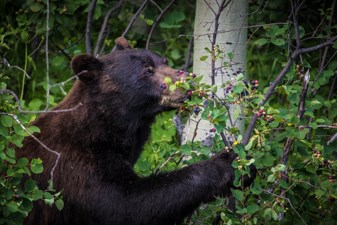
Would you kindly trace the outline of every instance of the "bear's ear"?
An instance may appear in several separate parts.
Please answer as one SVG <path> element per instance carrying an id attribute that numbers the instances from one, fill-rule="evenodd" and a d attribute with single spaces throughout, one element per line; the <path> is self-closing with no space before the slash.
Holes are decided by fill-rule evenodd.
<path id="1" fill-rule="evenodd" d="M 115 50 L 120 50 L 131 49 L 131 47 L 128 42 L 128 40 L 123 37 L 119 37 L 115 39 Z"/>
<path id="2" fill-rule="evenodd" d="M 102 63 L 96 58 L 92 56 L 84 54 L 82 54 L 74 57 L 71 62 L 71 67 L 75 74 L 80 80 L 87 81 L 92 80 L 97 72 L 101 70 L 102 68 Z"/>

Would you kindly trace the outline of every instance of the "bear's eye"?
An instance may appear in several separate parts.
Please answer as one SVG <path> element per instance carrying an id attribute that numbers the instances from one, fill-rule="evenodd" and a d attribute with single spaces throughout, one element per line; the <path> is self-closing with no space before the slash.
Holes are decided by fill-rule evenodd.
<path id="1" fill-rule="evenodd" d="M 152 73 L 151 74 L 155 72 L 154 68 L 152 66 L 148 66 L 146 69 L 147 74 L 148 73 Z"/>

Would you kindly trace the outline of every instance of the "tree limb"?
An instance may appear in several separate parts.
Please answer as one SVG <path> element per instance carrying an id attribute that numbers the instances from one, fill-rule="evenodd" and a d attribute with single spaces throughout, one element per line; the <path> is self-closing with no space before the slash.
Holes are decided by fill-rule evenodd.
<path id="1" fill-rule="evenodd" d="M 131 27 L 139 15 L 144 9 L 147 4 L 148 4 L 150 0 L 145 0 L 143 3 L 134 15 L 131 20 L 124 32 L 123 32 L 121 36 L 124 37 L 125 37 L 125 36 L 129 31 Z"/>
<path id="2" fill-rule="evenodd" d="M 121 6 L 124 0 L 119 0 L 117 4 L 112 8 L 108 11 L 104 18 L 103 24 L 102 24 L 100 32 L 95 46 L 94 52 L 94 56 L 97 56 L 100 47 L 102 43 L 104 38 L 104 34 L 106 30 L 108 22 L 113 12 L 117 11 Z"/>
<path id="3" fill-rule="evenodd" d="M 92 0 L 92 1 L 89 7 L 89 10 L 87 18 L 86 31 L 86 53 L 90 55 L 92 54 L 91 43 L 91 33 L 93 18 L 94 13 L 97 1 L 98 0 Z"/>
<path id="4" fill-rule="evenodd" d="M 162 10 L 160 14 L 156 19 L 152 25 L 151 29 L 148 36 L 146 43 L 146 47 L 144 48 L 149 49 L 149 45 L 152 34 L 157 25 L 157 24 L 159 21 L 165 14 L 172 5 L 176 0 L 171 0 L 171 2 L 163 9 L 165 10 Z"/>

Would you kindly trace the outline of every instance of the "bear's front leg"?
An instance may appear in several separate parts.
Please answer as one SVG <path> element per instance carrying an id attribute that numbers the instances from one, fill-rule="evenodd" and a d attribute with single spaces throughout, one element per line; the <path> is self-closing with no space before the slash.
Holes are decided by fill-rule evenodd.
<path id="1" fill-rule="evenodd" d="M 82 194 L 76 199 L 72 199 L 72 204 L 79 206 L 83 206 L 81 210 L 91 219 L 82 220 L 82 224 L 87 224 L 86 221 L 98 220 L 98 224 L 131 225 L 141 224 L 146 225 L 169 225 L 178 224 L 203 202 L 207 202 L 214 199 L 215 196 L 222 195 L 229 195 L 234 178 L 234 171 L 231 164 L 236 154 L 222 152 L 211 159 L 194 164 L 173 172 L 150 176 L 145 178 L 135 178 L 134 173 L 130 166 L 128 174 L 124 167 L 123 171 L 124 177 L 117 173 L 107 181 L 106 177 L 102 179 L 96 176 L 89 176 L 83 187 L 79 187 L 78 192 Z M 82 199 L 90 199 L 90 201 L 84 202 L 75 202 Z"/>

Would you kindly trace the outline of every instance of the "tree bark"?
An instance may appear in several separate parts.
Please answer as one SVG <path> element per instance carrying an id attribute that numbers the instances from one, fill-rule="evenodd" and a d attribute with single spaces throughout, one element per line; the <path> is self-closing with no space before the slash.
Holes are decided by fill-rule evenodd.
<path id="1" fill-rule="evenodd" d="M 203 75 L 203 82 L 213 85 L 214 84 L 218 86 L 216 95 L 223 99 L 224 95 L 224 90 L 220 88 L 222 84 L 230 81 L 234 82 L 236 79 L 236 75 L 246 70 L 246 58 L 247 50 L 246 46 L 247 38 L 247 14 L 248 2 L 244 0 L 197 0 L 196 12 L 194 28 L 194 48 L 193 71 L 199 75 Z M 212 126 L 208 121 L 203 120 L 199 123 L 196 135 L 195 140 L 201 140 L 205 145 L 210 146 L 213 140 L 212 135 L 209 131 Z M 184 141 L 191 140 L 194 135 L 196 127 L 196 120 L 189 120 L 185 130 Z M 223 52 L 224 57 L 213 61 L 210 53 L 204 49 L 208 48 L 213 52 L 214 46 L 218 46 L 219 50 Z M 239 115 L 233 115 L 235 107 L 230 105 L 230 113 L 234 121 L 234 125 L 242 131 L 243 124 L 237 119 Z M 234 58 L 231 60 L 227 57 L 230 52 L 234 53 Z M 204 62 L 199 59 L 203 56 L 209 56 Z M 224 67 L 224 62 L 230 62 L 230 66 Z"/>

